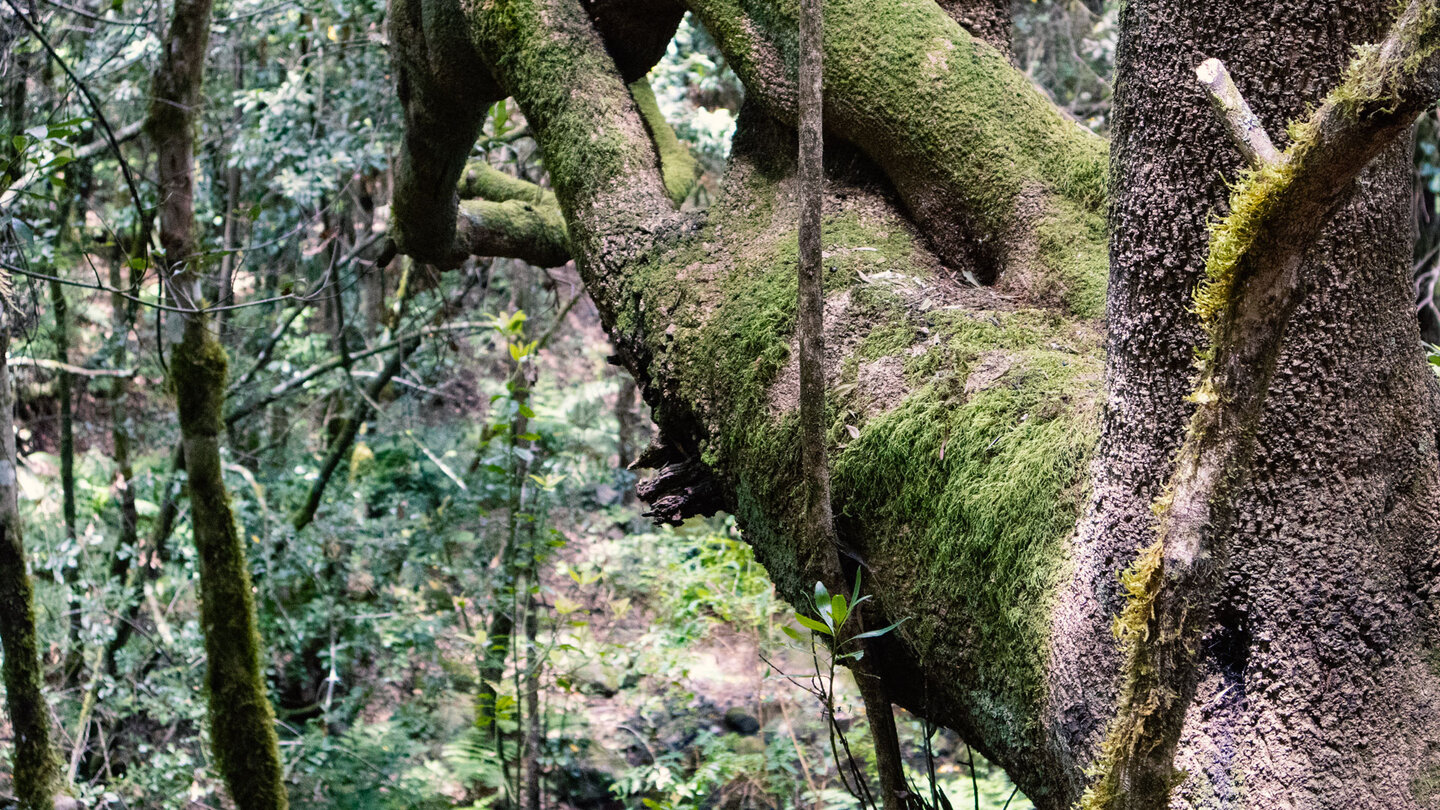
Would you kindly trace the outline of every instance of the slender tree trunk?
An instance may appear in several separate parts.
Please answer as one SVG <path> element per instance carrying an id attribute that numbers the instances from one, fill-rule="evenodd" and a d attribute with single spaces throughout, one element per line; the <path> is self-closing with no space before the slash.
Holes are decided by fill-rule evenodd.
<path id="1" fill-rule="evenodd" d="M 822 236 L 824 189 L 822 97 L 822 51 L 823 7 L 822 0 L 802 0 L 800 23 L 799 104 L 799 165 L 801 201 L 799 231 L 799 262 L 797 336 L 799 347 L 799 413 L 806 496 L 806 533 L 813 567 L 831 594 L 851 594 L 842 565 L 832 511 L 826 432 L 826 367 L 824 333 L 824 276 Z M 866 654 L 853 665 L 874 745 L 884 810 L 903 810 L 909 795 L 891 702 L 886 688 L 873 665 L 873 646 L 862 641 L 858 648 Z M 863 606 L 855 612 L 857 633 L 866 631 Z M 843 631 L 833 640 L 832 654 L 839 654 L 847 632 Z"/>
<path id="2" fill-rule="evenodd" d="M 384 389 L 401 370 L 404 362 L 421 345 L 418 338 L 400 345 L 391 359 L 366 389 L 362 398 L 355 406 L 354 413 L 344 419 L 338 435 L 332 443 L 322 464 L 317 478 L 312 485 L 305 502 L 292 518 L 292 524 L 297 531 L 303 529 L 312 522 L 323 498 L 324 493 L 334 473 L 341 463 L 349 454 L 361 427 L 375 413 L 371 402 L 376 402 Z"/>
<path id="3" fill-rule="evenodd" d="M 524 754 L 521 765 L 524 776 L 524 806 L 526 810 L 540 810 L 542 791 L 541 753 L 544 741 L 543 730 L 543 719 L 540 709 L 541 678 L 545 662 L 538 640 L 539 603 L 534 594 L 539 585 L 537 573 L 533 573 L 530 582 L 535 586 L 527 588 L 525 628 L 526 650 L 526 669 L 524 683 L 525 711 L 525 731 Z M 532 557 L 540 550 L 533 547 L 536 539 L 532 531 L 531 553 Z"/>
<path id="4" fill-rule="evenodd" d="M 63 527 L 67 545 L 77 545 L 74 465 L 73 398 L 73 376 L 62 369 L 57 372 L 57 398 L 59 402 L 59 453 Z M 82 602 L 80 596 L 80 574 L 81 556 L 77 548 L 73 561 L 67 564 L 64 571 L 64 579 L 70 592 L 68 615 L 69 636 L 64 668 L 64 677 L 67 688 L 74 685 L 83 666 L 82 617 Z M 57 361 L 67 366 L 70 362 L 70 319 L 67 299 L 61 282 L 51 281 L 49 287 L 54 323 L 53 337 Z M 63 231 L 69 224 L 62 222 Z M 68 213 L 69 206 L 61 206 Z"/>
<path id="5" fill-rule="evenodd" d="M 15 739 L 13 778 L 22 810 L 50 810 L 61 785 L 60 762 L 50 742 L 50 711 L 43 692 L 43 674 L 39 657 L 31 583 L 28 575 L 18 503 L 17 460 L 14 433 L 14 398 L 7 361 L 9 342 L 8 303 L 0 309 L 0 648 L 3 652 L 3 672 L 7 710 Z"/>
<path id="6" fill-rule="evenodd" d="M 161 192 L 160 220 L 167 289 L 174 304 L 184 310 L 182 336 L 172 350 L 170 369 L 177 404 L 195 544 L 199 555 L 201 623 L 205 635 L 211 747 L 232 799 L 241 810 L 283 810 L 288 806 L 274 721 L 261 666 L 261 648 L 245 548 L 237 531 L 221 469 L 220 438 L 224 431 L 224 408 L 228 359 L 203 310 L 201 260 L 193 213 L 194 128 L 210 25 L 212 0 L 178 0 L 166 35 L 163 60 L 155 76 L 154 98 L 146 128 L 155 143 Z"/>
<path id="7" fill-rule="evenodd" d="M 112 580 L 127 584 L 133 566 L 138 568 L 138 518 L 131 448 L 132 438 L 128 400 L 130 392 L 130 378 L 115 377 L 110 391 L 111 431 L 120 512 L 119 533 L 111 566 Z M 120 262 L 112 260 L 109 270 L 109 284 L 115 292 L 111 293 L 113 362 L 122 368 L 128 360 L 130 324 L 124 298 L 119 291 L 124 289 Z M 109 659 L 114 657 L 107 651 L 107 671 L 114 671 Z"/>

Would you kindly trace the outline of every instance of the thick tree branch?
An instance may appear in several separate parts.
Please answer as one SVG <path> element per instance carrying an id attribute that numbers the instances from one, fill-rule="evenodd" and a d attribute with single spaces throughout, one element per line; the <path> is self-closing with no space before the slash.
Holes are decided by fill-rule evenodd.
<path id="1" fill-rule="evenodd" d="M 573 255 L 593 271 L 618 270 L 653 246 L 655 232 L 673 219 L 674 212 L 659 171 L 661 161 L 638 108 L 595 29 L 577 0 L 500 0 L 470 10 L 472 36 L 495 76 L 518 99 L 541 147 L 557 197 L 570 223 L 570 247 Z"/>
<path id="2" fill-rule="evenodd" d="M 882 168 L 947 264 L 1039 299 L 1063 303 L 1079 314 L 1098 315 L 1103 306 L 1103 262 L 1090 262 L 1104 253 L 1103 212 L 1107 156 L 1103 141 L 1064 118 L 1000 52 L 977 41 L 936 4 L 897 0 L 828 0 L 825 42 L 826 131 L 850 141 Z M 746 3 L 741 0 L 686 0 L 714 36 L 751 96 L 776 118 L 794 125 L 796 47 L 794 5 Z"/>
<path id="3" fill-rule="evenodd" d="M 391 5 L 389 31 L 394 47 L 398 90 L 405 117 L 405 132 L 395 183 L 391 235 L 401 252 L 424 261 L 449 267 L 465 257 L 455 253 L 454 230 L 457 224 L 456 187 L 490 105 L 514 91 L 503 72 L 492 72 L 480 55 L 459 0 L 397 0 Z M 640 80 L 662 55 L 684 11 L 672 0 L 591 0 L 576 21 L 597 43 L 600 58 L 631 81 Z"/>
<path id="4" fill-rule="evenodd" d="M 569 241 L 565 221 L 558 204 L 534 204 L 518 200 L 495 202 L 487 200 L 465 200 L 460 204 L 457 218 L 455 252 L 461 258 L 471 255 L 517 258 L 540 267 L 562 266 L 570 260 Z"/>
<path id="5" fill-rule="evenodd" d="M 1086 796 L 1086 808 L 1149 810 L 1169 806 L 1169 793 L 1179 779 L 1172 766 L 1182 725 L 1198 679 L 1199 640 L 1209 620 L 1229 552 L 1222 543 L 1234 517 L 1234 496 L 1249 474 L 1259 423 L 1286 329 L 1309 281 L 1300 275 L 1303 260 L 1335 212 L 1353 193 L 1356 179 L 1374 157 L 1410 128 L 1417 116 L 1440 98 L 1440 5 L 1431 0 L 1411 0 L 1383 44 L 1362 48 L 1341 82 L 1309 119 L 1291 128 L 1292 142 L 1279 159 L 1247 174 L 1232 192 L 1231 213 L 1213 229 L 1204 282 L 1197 294 L 1197 308 L 1211 338 L 1195 400 L 1197 406 L 1164 496 L 1157 502 L 1158 537 L 1124 578 L 1130 598 L 1119 626 L 1128 645 L 1119 708 L 1105 744 L 1102 777 Z"/>

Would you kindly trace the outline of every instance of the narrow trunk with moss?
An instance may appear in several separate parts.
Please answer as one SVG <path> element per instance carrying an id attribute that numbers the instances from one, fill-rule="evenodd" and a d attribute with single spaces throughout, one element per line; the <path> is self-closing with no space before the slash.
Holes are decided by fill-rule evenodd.
<path id="1" fill-rule="evenodd" d="M 18 501 L 18 468 L 13 417 L 15 402 L 6 358 L 10 342 L 8 313 L 0 309 L 0 648 L 3 652 L 3 674 L 7 711 L 13 731 L 14 747 L 12 751 L 13 779 L 21 810 L 50 810 L 61 784 L 60 762 L 51 744 L 50 710 L 43 693 L 44 680 L 38 648 L 32 586 L 28 573 Z"/>
<path id="2" fill-rule="evenodd" d="M 236 526 L 223 478 L 220 451 L 227 357 L 202 315 L 190 315 L 171 360 L 185 460 L 193 532 L 199 559 L 201 620 L 207 658 L 206 679 L 212 749 L 232 799 L 241 810 L 283 810 L 288 804 L 283 781 L 274 716 L 263 675 L 260 640 L 245 547 Z"/>
<path id="3" fill-rule="evenodd" d="M 210 26 L 212 0 L 177 0 L 167 33 L 164 54 L 154 80 L 153 99 L 146 128 L 155 146 L 158 178 L 161 189 L 160 233 L 164 256 L 163 271 L 170 299 L 183 309 L 183 334 L 173 346 L 170 361 L 171 386 L 176 397 L 191 514 L 192 531 L 199 559 L 201 619 L 207 657 L 206 676 L 211 748 L 232 800 L 240 810 L 284 810 L 288 805 L 273 712 L 263 676 L 261 647 L 245 548 L 235 523 L 222 472 L 220 438 L 223 434 L 228 358 L 212 331 L 201 292 L 202 258 L 194 218 L 194 134 Z"/>

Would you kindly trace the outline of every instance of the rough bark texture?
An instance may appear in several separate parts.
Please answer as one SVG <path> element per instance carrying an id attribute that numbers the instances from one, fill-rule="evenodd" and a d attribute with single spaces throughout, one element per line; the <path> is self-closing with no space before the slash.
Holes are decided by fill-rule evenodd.
<path id="1" fill-rule="evenodd" d="M 1112 266 L 1106 330 L 1098 322 L 1105 281 L 1103 146 L 1049 108 L 992 48 L 978 44 L 932 2 L 829 0 L 825 56 L 827 147 L 825 355 L 832 421 L 827 424 L 837 536 L 849 559 L 863 563 L 881 615 L 909 620 L 873 656 L 898 702 L 954 729 L 1007 769 L 1041 810 L 1068 808 L 1081 794 L 1115 704 L 1121 659 L 1109 625 L 1122 606 L 1117 576 L 1154 537 L 1152 506 L 1187 425 L 1200 329 L 1191 308 L 1207 249 L 1206 229 L 1240 163 L 1192 73 L 1205 57 L 1223 58 L 1271 134 L 1334 87 L 1353 47 L 1385 32 L 1391 3 L 1134 0 L 1125 7 L 1111 192 Z M 1306 260 L 1307 295 L 1297 306 L 1259 425 L 1252 477 L 1236 494 L 1230 565 L 1203 642 L 1200 679 L 1179 739 L 1177 765 L 1191 771 L 1175 802 L 1190 807 L 1424 807 L 1440 798 L 1430 598 L 1437 573 L 1437 388 L 1419 353 L 1408 303 L 1407 162 L 1399 147 L 1381 155 Z M 497 83 L 520 102 L 544 153 L 575 259 L 627 366 L 635 373 L 675 459 L 735 514 L 782 593 L 802 605 L 814 583 L 806 571 L 795 352 L 795 4 L 752 0 L 689 0 L 748 88 L 722 198 L 703 216 L 675 213 L 646 120 L 578 0 L 496 0 L 467 9 L 473 43 Z M 961 280 L 965 271 L 997 285 L 977 288 Z"/>
<path id="2" fill-rule="evenodd" d="M 989 44 L 1008 57 L 1012 54 L 1012 31 L 1013 23 L 1009 0 L 940 0 L 939 4 L 947 13 L 975 37 Z"/>
<path id="3" fill-rule="evenodd" d="M 1434 676 L 1425 666 L 1435 530 L 1434 380 L 1421 372 L 1415 323 L 1404 307 L 1409 239 L 1406 150 L 1396 145 L 1361 176 L 1359 196 L 1342 210 L 1297 271 L 1310 282 L 1292 320 L 1261 421 L 1250 480 L 1234 497 L 1236 521 L 1220 540 L 1230 549 L 1218 610 L 1202 645 L 1200 682 L 1180 737 L 1177 766 L 1190 772 L 1176 798 L 1186 806 L 1313 807 L 1426 805 L 1427 746 L 1435 739 Z M 1119 608 L 1113 571 L 1153 540 L 1151 510 L 1189 416 L 1194 347 L 1202 341 L 1189 305 L 1207 255 L 1206 219 L 1225 205 L 1225 178 L 1234 178 L 1242 163 L 1189 72 L 1205 58 L 1222 58 L 1269 131 L 1276 135 L 1337 83 L 1354 45 L 1376 39 L 1388 23 L 1392 3 L 1276 5 L 1252 1 L 1193 6 L 1178 2 L 1134 2 L 1124 9 L 1113 148 L 1112 275 L 1110 293 L 1109 409 L 1094 471 L 1095 496 L 1078 538 L 1077 576 L 1062 597 L 1056 623 L 1050 715 L 1077 753 L 1088 750 L 1104 723 L 1091 694 L 1115 664 L 1107 644 L 1086 627 Z"/>

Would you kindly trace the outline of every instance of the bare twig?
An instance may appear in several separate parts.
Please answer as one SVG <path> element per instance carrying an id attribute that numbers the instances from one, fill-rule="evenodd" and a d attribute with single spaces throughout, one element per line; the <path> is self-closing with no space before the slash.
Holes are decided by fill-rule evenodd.
<path id="1" fill-rule="evenodd" d="M 1260 121 L 1239 91 L 1226 67 L 1220 60 L 1212 58 L 1204 61 L 1196 70 L 1197 77 L 1206 90 L 1211 103 L 1220 117 L 1228 135 L 1243 154 L 1248 164 L 1253 168 L 1280 163 L 1283 157 L 1273 144 Z"/>

